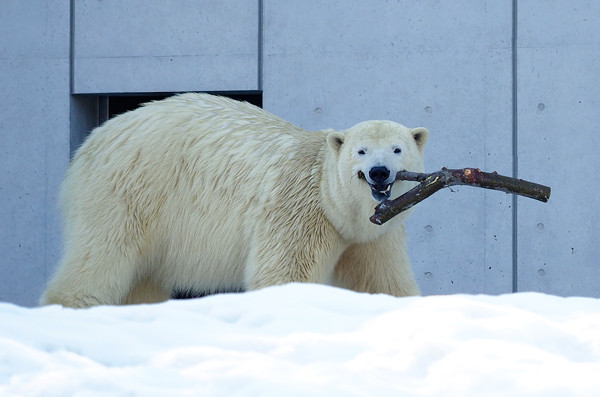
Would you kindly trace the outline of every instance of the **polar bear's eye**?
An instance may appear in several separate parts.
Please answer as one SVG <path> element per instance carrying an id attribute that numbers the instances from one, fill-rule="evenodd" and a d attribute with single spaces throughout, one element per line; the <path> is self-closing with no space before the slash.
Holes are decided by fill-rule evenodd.
<path id="1" fill-rule="evenodd" d="M 402 150 L 399 148 L 395 148 L 394 151 L 395 154 L 400 154 Z"/>
<path id="2" fill-rule="evenodd" d="M 365 150 L 363 149 L 359 149 L 358 152 L 359 155 L 365 155 Z"/>

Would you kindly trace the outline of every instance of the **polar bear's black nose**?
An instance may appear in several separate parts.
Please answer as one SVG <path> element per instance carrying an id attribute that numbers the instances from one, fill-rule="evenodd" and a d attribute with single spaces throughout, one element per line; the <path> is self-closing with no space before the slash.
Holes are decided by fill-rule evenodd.
<path id="1" fill-rule="evenodd" d="M 378 183 L 383 183 L 388 179 L 390 175 L 390 171 L 387 167 L 379 166 L 378 167 L 374 167 L 370 169 L 369 174 L 369 176 L 373 182 Z"/>

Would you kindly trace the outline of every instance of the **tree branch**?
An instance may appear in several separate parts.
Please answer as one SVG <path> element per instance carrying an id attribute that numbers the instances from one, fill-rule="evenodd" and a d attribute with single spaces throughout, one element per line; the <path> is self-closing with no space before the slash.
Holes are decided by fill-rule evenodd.
<path id="1" fill-rule="evenodd" d="M 490 173 L 484 172 L 476 168 L 452 169 L 442 168 L 442 170 L 430 174 L 402 171 L 397 173 L 396 180 L 403 180 L 421 182 L 416 187 L 395 199 L 391 201 L 385 200 L 376 207 L 374 215 L 369 218 L 371 222 L 380 225 L 386 222 L 401 212 L 410 208 L 443 188 L 456 185 L 465 185 L 502 191 L 538 200 L 544 202 L 548 201 L 551 191 L 550 187 L 518 179 L 500 175 L 496 172 Z"/>

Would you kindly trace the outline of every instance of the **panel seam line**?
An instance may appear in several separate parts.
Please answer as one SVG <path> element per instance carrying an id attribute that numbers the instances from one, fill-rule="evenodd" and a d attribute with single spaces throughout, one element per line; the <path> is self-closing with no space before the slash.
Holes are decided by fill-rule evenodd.
<path id="1" fill-rule="evenodd" d="M 517 12 L 518 0 L 512 0 L 512 38 L 511 42 L 512 56 L 512 128 L 512 173 L 514 178 L 518 178 L 518 86 L 517 48 L 517 34 L 518 16 Z M 517 209 L 518 200 L 517 195 L 512 195 L 512 222 L 513 226 L 512 235 L 512 293 L 518 292 L 518 207 Z"/>

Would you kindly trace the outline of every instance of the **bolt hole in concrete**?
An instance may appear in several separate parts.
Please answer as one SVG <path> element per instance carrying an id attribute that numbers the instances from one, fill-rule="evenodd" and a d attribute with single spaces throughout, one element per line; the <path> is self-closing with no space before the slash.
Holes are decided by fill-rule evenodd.
<path id="1" fill-rule="evenodd" d="M 431 272 L 425 272 L 424 275 L 426 279 L 432 279 L 433 275 Z"/>
<path id="2" fill-rule="evenodd" d="M 545 270 L 543 269 L 539 269 L 537 272 L 537 276 L 541 278 L 545 276 Z"/>
<path id="3" fill-rule="evenodd" d="M 539 231 L 542 231 L 544 228 L 545 227 L 543 223 L 538 223 L 536 226 Z"/>
<path id="4" fill-rule="evenodd" d="M 426 225 L 428 226 L 425 226 L 425 231 L 430 234 L 431 232 L 432 234 L 433 228 L 431 225 Z"/>
<path id="5" fill-rule="evenodd" d="M 544 103 L 539 103 L 537 107 L 540 112 L 545 110 L 545 106 L 546 107 Z"/>

